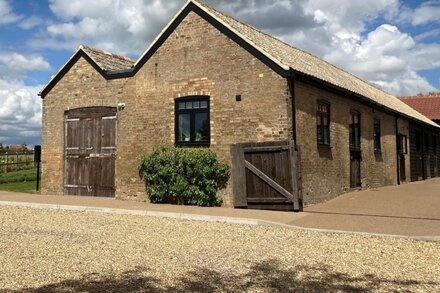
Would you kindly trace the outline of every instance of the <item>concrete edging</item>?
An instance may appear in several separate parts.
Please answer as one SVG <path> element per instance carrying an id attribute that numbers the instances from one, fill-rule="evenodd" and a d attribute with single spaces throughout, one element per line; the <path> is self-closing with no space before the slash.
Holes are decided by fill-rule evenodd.
<path id="1" fill-rule="evenodd" d="M 123 209 L 99 207 L 53 204 L 34 203 L 28 202 L 0 201 L 0 206 L 7 206 L 46 209 L 54 209 L 76 211 L 92 212 L 113 214 L 126 215 L 134 215 L 155 217 L 197 221 L 218 222 L 234 224 L 240 224 L 260 226 L 268 226 L 302 230 L 307 231 L 330 233 L 349 234 L 367 236 L 373 237 L 392 238 L 414 240 L 423 241 L 440 242 L 440 236 L 409 236 L 361 232 L 340 230 L 310 228 L 280 223 L 271 221 L 249 218 L 243 218 L 220 216 L 216 216 L 196 214 L 168 212 L 141 210 Z"/>

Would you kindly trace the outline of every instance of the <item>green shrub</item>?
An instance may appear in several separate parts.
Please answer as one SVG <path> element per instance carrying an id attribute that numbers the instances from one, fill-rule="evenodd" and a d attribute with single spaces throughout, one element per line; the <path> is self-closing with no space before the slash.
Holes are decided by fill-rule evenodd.
<path id="1" fill-rule="evenodd" d="M 218 189 L 224 186 L 229 176 L 229 169 L 227 165 L 219 162 L 216 156 L 212 151 L 204 149 L 195 149 L 169 148 L 164 147 L 154 149 L 150 155 L 142 156 L 139 167 L 139 171 L 147 186 L 147 193 L 151 202 L 156 203 L 164 203 L 187 204 L 203 206 L 218 206 L 222 204 L 222 200 L 217 194 Z"/>

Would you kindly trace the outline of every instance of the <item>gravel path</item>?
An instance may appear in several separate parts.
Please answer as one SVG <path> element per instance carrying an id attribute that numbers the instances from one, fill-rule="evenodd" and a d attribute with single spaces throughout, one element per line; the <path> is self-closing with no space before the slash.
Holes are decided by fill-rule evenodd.
<path id="1" fill-rule="evenodd" d="M 239 291 L 282 292 L 299 290 L 304 292 L 341 291 L 347 292 L 360 291 L 393 291 L 440 292 L 440 243 L 302 231 L 290 229 L 168 219 L 135 216 L 9 207 L 0 207 L 0 292 L 187 292 Z"/>

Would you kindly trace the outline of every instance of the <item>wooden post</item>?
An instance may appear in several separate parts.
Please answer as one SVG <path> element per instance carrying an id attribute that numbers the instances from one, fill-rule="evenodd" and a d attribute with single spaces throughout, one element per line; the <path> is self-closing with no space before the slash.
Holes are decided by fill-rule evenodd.
<path id="1" fill-rule="evenodd" d="M 299 195 L 298 186 L 298 176 L 297 163 L 297 159 L 294 140 L 291 140 L 289 144 L 289 152 L 291 168 L 291 176 L 292 190 L 293 198 L 294 212 L 298 212 L 300 211 L 299 202 L 299 198 L 298 193 Z"/>
<path id="2" fill-rule="evenodd" d="M 244 151 L 241 145 L 231 145 L 231 158 L 232 164 L 231 173 L 232 185 L 233 197 L 233 201 L 234 207 L 247 207 L 246 177 L 245 162 Z"/>
<path id="3" fill-rule="evenodd" d="M 296 160 L 297 164 L 296 163 L 297 169 L 297 182 L 298 192 L 299 206 L 300 211 L 303 211 L 303 202 L 304 204 L 303 197 L 302 179 L 301 160 L 301 150 L 300 146 L 296 146 L 296 153 L 295 151 L 296 156 Z"/>

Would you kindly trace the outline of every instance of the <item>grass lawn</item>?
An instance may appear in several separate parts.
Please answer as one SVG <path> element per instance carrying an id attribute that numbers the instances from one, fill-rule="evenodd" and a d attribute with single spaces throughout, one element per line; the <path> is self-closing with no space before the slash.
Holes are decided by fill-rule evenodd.
<path id="1" fill-rule="evenodd" d="M 21 192 L 28 193 L 36 193 L 36 181 L 28 181 L 24 182 L 16 182 L 4 183 L 0 183 L 0 190 L 5 191 Z"/>
<path id="2" fill-rule="evenodd" d="M 35 193 L 36 181 L 36 170 L 34 167 L 33 169 L 23 170 L 5 173 L 0 173 L 0 190 L 6 191 L 10 191 L 30 193 Z"/>
<path id="3" fill-rule="evenodd" d="M 36 180 L 36 168 L 32 168 L 32 169 L 16 171 L 5 173 L 0 173 L 0 184 L 5 183 L 17 182 L 34 181 Z"/>

